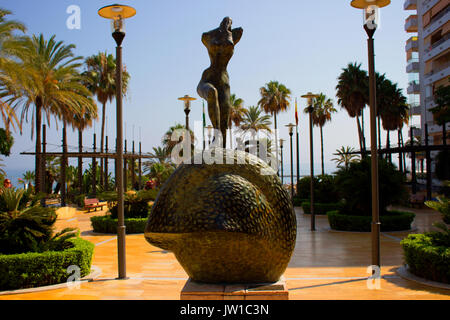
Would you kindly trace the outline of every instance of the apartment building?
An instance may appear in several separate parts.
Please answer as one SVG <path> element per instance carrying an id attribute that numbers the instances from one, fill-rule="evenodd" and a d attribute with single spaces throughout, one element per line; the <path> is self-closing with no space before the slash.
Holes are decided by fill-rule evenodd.
<path id="1" fill-rule="evenodd" d="M 450 84 L 450 0 L 405 0 L 404 9 L 411 11 L 411 15 L 405 21 L 405 30 L 412 35 L 406 42 L 407 70 L 409 81 L 407 90 L 412 122 L 417 128 L 414 132 L 415 137 L 423 141 L 425 137 L 425 124 L 427 124 L 430 137 L 429 144 L 442 144 L 442 126 L 436 126 L 433 121 L 433 115 L 429 110 L 435 106 L 434 97 L 434 92 L 438 87 Z M 446 134 L 449 139 L 450 134 Z"/>

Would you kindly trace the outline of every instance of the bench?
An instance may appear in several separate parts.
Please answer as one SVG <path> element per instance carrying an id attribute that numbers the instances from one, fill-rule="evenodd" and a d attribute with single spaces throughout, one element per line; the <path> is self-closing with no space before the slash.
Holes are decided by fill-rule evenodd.
<path id="1" fill-rule="evenodd" d="M 89 213 L 91 209 L 95 209 L 96 212 L 98 207 L 99 208 L 100 207 L 102 211 L 103 209 L 104 204 L 101 204 L 98 199 L 95 198 L 91 199 L 86 199 L 85 197 L 84 202 L 84 209 Z"/>

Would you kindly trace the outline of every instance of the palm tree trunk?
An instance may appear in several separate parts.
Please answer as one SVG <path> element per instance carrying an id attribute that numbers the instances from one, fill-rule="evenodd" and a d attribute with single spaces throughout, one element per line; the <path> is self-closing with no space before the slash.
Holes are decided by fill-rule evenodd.
<path id="1" fill-rule="evenodd" d="M 104 102 L 102 108 L 102 118 L 101 135 L 101 139 L 100 152 L 103 153 L 104 147 L 105 126 L 106 110 L 106 102 Z M 100 161 L 100 185 L 104 185 L 104 178 L 103 180 L 104 174 L 104 160 L 101 156 Z"/>
<path id="2" fill-rule="evenodd" d="M 363 158 L 365 157 L 365 153 L 363 152 L 364 148 L 363 149 L 362 134 L 361 127 L 359 119 L 359 116 L 356 116 L 357 127 L 358 131 L 359 142 L 361 154 L 362 159 Z"/>
<path id="3" fill-rule="evenodd" d="M 365 126 L 364 113 L 364 109 L 362 109 L 361 112 L 361 120 L 362 134 L 363 144 L 364 150 L 366 150 L 366 146 L 365 131 Z"/>
<path id="4" fill-rule="evenodd" d="M 232 142 L 233 142 L 232 135 L 232 124 L 229 126 L 230 130 L 230 148 L 232 151 L 233 147 Z"/>
<path id="5" fill-rule="evenodd" d="M 378 126 L 377 124 L 378 134 L 378 148 L 376 149 L 381 150 L 382 146 L 381 141 L 381 118 L 379 115 L 377 119 L 378 121 Z M 379 156 L 380 157 L 382 157 L 381 153 Z"/>
<path id="6" fill-rule="evenodd" d="M 37 193 L 42 192 L 41 179 L 42 172 L 41 171 L 41 133 L 42 111 L 42 101 L 39 96 L 35 101 L 36 107 L 36 124 L 35 122 L 36 130 L 36 135 L 35 158 L 35 192 Z"/>
<path id="7" fill-rule="evenodd" d="M 387 130 L 386 148 L 389 149 L 390 149 L 390 130 Z M 390 151 L 387 155 L 387 159 L 388 157 L 390 164 L 392 161 L 391 154 Z"/>
<path id="8" fill-rule="evenodd" d="M 322 175 L 325 175 L 324 168 L 324 153 L 323 136 L 323 128 L 324 127 L 320 126 L 320 130 L 321 144 L 321 157 L 322 171 Z"/>

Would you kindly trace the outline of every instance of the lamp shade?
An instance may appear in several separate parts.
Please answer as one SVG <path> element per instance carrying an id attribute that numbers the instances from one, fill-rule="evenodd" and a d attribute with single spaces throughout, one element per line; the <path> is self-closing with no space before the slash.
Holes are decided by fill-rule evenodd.
<path id="1" fill-rule="evenodd" d="M 389 0 L 354 0 L 351 2 L 351 6 L 355 8 L 361 9 L 365 9 L 370 6 L 376 6 L 380 8 L 384 7 L 390 4 L 392 2 Z"/>
<path id="2" fill-rule="evenodd" d="M 285 126 L 289 128 L 289 134 L 293 134 L 293 128 L 296 127 L 294 124 L 291 123 Z"/>
<path id="3" fill-rule="evenodd" d="M 312 104 L 312 100 L 318 97 L 319 97 L 319 95 L 311 93 L 312 92 L 308 92 L 307 94 L 300 96 L 303 98 L 309 99 L 308 100 L 308 104 L 310 105 Z"/>
<path id="4" fill-rule="evenodd" d="M 132 17 L 136 14 L 136 10 L 132 7 L 131 6 L 116 4 L 112 4 L 114 5 L 105 6 L 98 10 L 98 14 L 102 17 L 104 18 L 116 20 L 119 19 L 124 19 Z"/>

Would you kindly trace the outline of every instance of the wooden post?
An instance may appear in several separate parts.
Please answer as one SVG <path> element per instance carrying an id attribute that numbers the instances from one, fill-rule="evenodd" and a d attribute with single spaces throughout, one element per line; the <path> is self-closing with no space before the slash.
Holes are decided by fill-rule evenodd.
<path id="1" fill-rule="evenodd" d="M 104 191 L 108 191 L 108 166 L 109 158 L 107 157 L 105 158 L 104 159 L 104 170 L 105 168 L 104 177 Z M 106 136 L 105 139 L 105 151 L 108 155 L 109 150 L 108 149 L 108 136 Z"/>
<path id="2" fill-rule="evenodd" d="M 66 205 L 66 176 L 67 156 L 66 125 L 65 120 L 64 122 L 63 129 L 62 146 L 62 150 L 63 154 L 61 158 L 61 166 L 60 164 L 61 170 L 60 176 L 61 182 L 60 180 L 61 186 L 61 207 L 65 207 Z"/>
<path id="3" fill-rule="evenodd" d="M 79 157 L 78 158 L 78 181 L 79 193 L 80 195 L 83 194 L 83 159 L 81 156 Z M 79 146 L 78 147 L 80 155 L 83 152 L 82 132 L 81 128 L 80 130 L 79 128 L 78 135 L 78 142 Z"/>
<path id="4" fill-rule="evenodd" d="M 133 154 L 131 165 L 131 179 L 132 189 L 136 188 L 135 187 L 136 180 L 135 173 L 135 157 L 134 159 L 135 151 L 135 141 L 132 141 L 132 156 Z"/>
<path id="5" fill-rule="evenodd" d="M 432 194 L 432 187 L 431 158 L 430 151 L 428 147 L 429 145 L 428 124 L 425 124 L 425 136 L 426 156 L 426 171 L 427 169 L 426 176 L 426 180 L 427 196 L 427 200 L 431 200 Z"/>
<path id="6" fill-rule="evenodd" d="M 138 162 L 139 170 L 139 190 L 143 189 L 142 188 L 142 157 L 141 159 L 142 155 L 141 142 L 139 142 L 139 158 Z"/>
<path id="7" fill-rule="evenodd" d="M 411 178 L 412 194 L 416 194 L 417 193 L 416 176 L 416 161 L 415 152 L 413 149 L 411 152 Z M 413 129 L 412 127 L 410 131 L 411 141 L 411 147 L 414 147 L 414 134 Z"/>
<path id="8" fill-rule="evenodd" d="M 92 189 L 93 187 L 92 193 L 95 198 L 96 195 L 96 170 L 97 163 L 96 165 L 96 159 L 94 156 L 92 159 L 92 180 Z M 93 137 L 93 148 L 94 154 L 96 151 L 96 134 L 94 134 Z"/>

